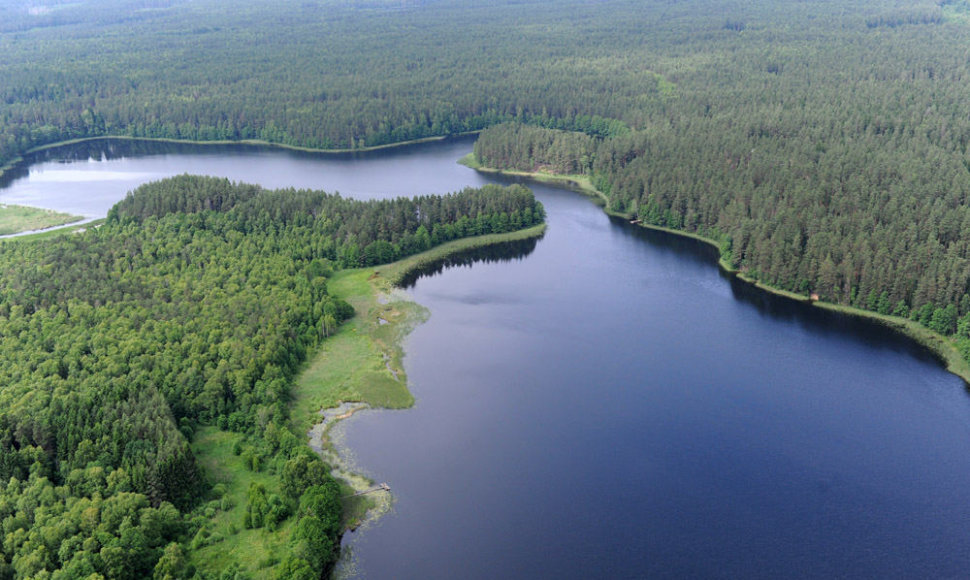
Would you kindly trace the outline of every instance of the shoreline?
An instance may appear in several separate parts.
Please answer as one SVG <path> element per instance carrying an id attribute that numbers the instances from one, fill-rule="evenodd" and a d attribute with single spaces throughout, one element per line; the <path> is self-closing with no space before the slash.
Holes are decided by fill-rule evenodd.
<path id="1" fill-rule="evenodd" d="M 609 215 L 622 218 L 630 218 L 626 215 L 608 209 L 608 199 L 606 195 L 594 187 L 589 177 L 584 175 L 576 174 L 561 175 L 543 172 L 529 172 L 514 170 L 502 170 L 483 166 L 474 159 L 474 153 L 469 153 L 458 160 L 458 163 L 482 173 L 525 178 L 534 181 L 566 188 L 583 194 L 589 197 Z"/>
<path id="2" fill-rule="evenodd" d="M 946 370 L 963 381 L 965 389 L 970 389 L 970 363 L 963 358 L 949 339 L 907 318 L 895 317 L 848 306 L 817 300 L 812 300 L 810 296 L 770 286 L 734 268 L 720 257 L 720 246 L 717 241 L 695 233 L 647 224 L 637 221 L 633 225 L 672 235 L 693 239 L 711 246 L 718 252 L 717 265 L 724 272 L 764 292 L 839 314 L 865 319 L 911 339 L 932 354 Z M 597 203 L 609 216 L 630 220 L 632 216 L 609 210 L 606 204 L 607 196 L 594 188 L 588 176 L 562 175 L 540 172 L 508 171 L 480 166 L 473 158 L 473 154 L 469 154 L 458 162 L 480 172 L 517 177 L 559 186 L 582 193 L 604 203 Z"/>
<path id="3" fill-rule="evenodd" d="M 18 165 L 23 162 L 23 155 L 12 158 L 2 165 L 0 165 L 0 178 L 8 171 L 12 169 Z"/>
<path id="4" fill-rule="evenodd" d="M 83 143 L 104 140 L 121 140 L 206 146 L 210 145 L 214 146 L 237 145 L 268 147 L 308 153 L 317 153 L 327 155 L 342 155 L 378 151 L 440 141 L 450 138 L 479 134 L 481 130 L 477 130 L 448 135 L 434 136 L 411 140 L 359 148 L 336 148 L 326 149 L 276 143 L 259 139 L 227 140 L 216 140 L 210 141 L 164 138 L 138 137 L 127 135 L 110 135 L 76 138 L 33 147 L 19 155 L 6 161 L 0 168 L 0 177 L 10 170 L 24 162 L 25 156 L 62 147 Z"/>
<path id="5" fill-rule="evenodd" d="M 0 221 L 4 222 L 0 232 L 0 239 L 31 235 L 71 226 L 77 226 L 87 222 L 93 221 L 94 218 L 81 215 L 75 215 L 42 207 L 1 203 L 0 208 Z"/>
<path id="6" fill-rule="evenodd" d="M 25 231 L 13 234 L 0 235 L 0 243 L 11 241 L 24 242 L 30 242 L 48 238 L 58 235 L 72 233 L 82 233 L 89 228 L 94 229 L 103 224 L 106 218 L 86 217 L 82 217 L 80 220 L 66 224 L 46 228 L 42 229 Z"/>
<path id="7" fill-rule="evenodd" d="M 546 229 L 546 224 L 501 234 L 491 234 L 454 240 L 390 264 L 338 272 L 327 282 L 332 294 L 351 303 L 357 312 L 309 358 L 293 386 L 290 419 L 295 431 L 305 433 L 310 447 L 330 465 L 331 471 L 347 492 L 345 496 L 371 488 L 375 484 L 364 470 L 356 464 L 352 452 L 332 430 L 343 421 L 365 411 L 384 411 L 410 408 L 414 403 L 403 367 L 403 341 L 412 330 L 427 319 L 428 311 L 397 285 L 411 272 L 465 251 L 506 242 L 542 237 Z M 389 490 L 375 493 L 345 498 L 344 534 L 372 525 L 391 509 L 394 499 Z M 337 566 L 345 571 L 353 567 L 351 551 L 338 561 Z"/>
<path id="8" fill-rule="evenodd" d="M 542 237 L 548 226 L 544 223 L 539 225 L 516 231 L 497 234 L 487 234 L 454 240 L 390 264 L 374 267 L 376 276 L 382 278 L 388 282 L 391 287 L 397 288 L 401 282 L 408 274 L 464 251 L 487 247 L 491 245 Z"/>

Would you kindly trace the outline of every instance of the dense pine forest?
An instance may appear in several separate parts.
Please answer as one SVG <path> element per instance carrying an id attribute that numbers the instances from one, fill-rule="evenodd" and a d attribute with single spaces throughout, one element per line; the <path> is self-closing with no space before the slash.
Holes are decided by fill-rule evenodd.
<path id="1" fill-rule="evenodd" d="M 0 559 L 0 577 L 7 578 L 178 578 L 189 577 L 185 549 L 206 545 L 205 512 L 221 503 L 188 447 L 195 430 L 205 424 L 246 436 L 237 449 L 253 470 L 276 474 L 279 489 L 251 488 L 243 527 L 273 529 L 295 518 L 292 551 L 280 557 L 278 577 L 320 577 L 335 561 L 341 531 L 340 490 L 319 458 L 288 427 L 288 387 L 308 352 L 354 312 L 348 304 L 327 294 L 327 277 L 337 268 L 383 263 L 458 237 L 535 225 L 543 220 L 543 209 L 523 186 L 490 186 L 449 195 L 364 203 L 317 191 L 271 191 L 218 178 L 183 176 L 142 186 L 113 209 L 106 224 L 85 233 L 32 242 L 10 242 L 0 245 L 0 454 L 0 521 L 4 534 Z"/>
<path id="2" fill-rule="evenodd" d="M 0 1 L 0 167 L 41 146 L 78 138 L 116 136 L 208 141 L 259 140 L 296 147 L 356 149 L 483 129 L 475 154 L 488 167 L 587 175 L 608 198 L 609 209 L 649 223 L 694 232 L 717 241 L 730 265 L 765 283 L 846 305 L 912 318 L 955 339 L 970 360 L 970 100 L 970 5 L 965 0 L 655 1 L 276 0 Z M 186 551 L 204 525 L 198 498 L 216 501 L 187 444 L 203 424 L 246 435 L 244 454 L 255 470 L 271 465 L 281 479 L 280 493 L 253 489 L 246 525 L 260 528 L 299 518 L 299 543 L 280 568 L 317 578 L 333 561 L 338 522 L 335 483 L 287 426 L 287 388 L 305 354 L 352 313 L 346 304 L 327 295 L 326 278 L 333 268 L 380 264 L 465 235 L 513 230 L 542 221 L 542 209 L 523 188 L 471 190 L 453 196 L 361 203 L 316 191 L 270 191 L 217 179 L 187 176 L 146 186 L 113 209 L 105 226 L 77 236 L 0 246 L 0 482 L 0 515 L 4 536 L 0 577 L 181 577 L 186 573 Z"/>

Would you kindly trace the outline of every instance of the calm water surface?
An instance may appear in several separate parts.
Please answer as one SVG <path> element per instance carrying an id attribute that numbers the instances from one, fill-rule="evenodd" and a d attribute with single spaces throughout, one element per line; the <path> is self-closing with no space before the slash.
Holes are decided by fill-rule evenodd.
<path id="1" fill-rule="evenodd" d="M 447 268 L 418 280 L 410 292 L 432 316 L 407 339 L 405 363 L 418 404 L 410 411 L 360 413 L 339 427 L 361 470 L 395 489 L 394 511 L 364 532 L 346 535 L 354 570 L 366 578 L 961 577 L 970 569 L 970 409 L 963 383 L 909 343 L 867 325 L 763 295 L 719 273 L 707 247 L 614 223 L 583 196 L 538 185 L 535 190 L 548 211 L 549 233 L 533 247 L 512 248 L 503 259 Z M 52 155 L 9 179 L 0 202 L 29 204 L 100 216 L 131 187 L 147 180 L 185 172 L 213 174 L 266 185 L 322 188 L 364 198 L 451 191 L 486 180 L 453 162 L 472 147 L 467 139 L 370 155 L 327 157 L 262 149 L 167 147 L 124 151 L 121 144 Z"/>

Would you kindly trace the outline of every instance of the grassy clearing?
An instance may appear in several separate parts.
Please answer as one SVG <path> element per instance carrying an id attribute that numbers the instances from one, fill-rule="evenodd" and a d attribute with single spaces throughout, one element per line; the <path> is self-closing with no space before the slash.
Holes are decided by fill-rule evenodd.
<path id="1" fill-rule="evenodd" d="M 221 431 L 214 427 L 205 427 L 198 430 L 193 440 L 193 450 L 211 483 L 215 485 L 215 491 L 203 508 L 208 521 L 192 541 L 196 548 L 190 552 L 193 564 L 199 569 L 219 574 L 234 564 L 252 573 L 254 580 L 272 578 L 272 568 L 286 552 L 293 524 L 292 518 L 284 522 L 280 529 L 272 532 L 266 529 L 246 529 L 243 524 L 248 491 L 251 483 L 262 483 L 270 493 L 278 493 L 278 478 L 266 471 L 254 472 L 245 467 L 243 458 L 233 453 L 233 446 L 243 435 Z"/>
<path id="2" fill-rule="evenodd" d="M 326 340 L 296 381 L 291 417 L 297 431 L 304 431 L 319 420 L 318 412 L 322 409 L 336 406 L 343 402 L 363 402 L 375 407 L 405 408 L 413 404 L 413 398 L 406 387 L 406 378 L 401 361 L 403 355 L 399 346 L 393 339 L 424 319 L 426 312 L 417 305 L 397 297 L 384 299 L 383 305 L 378 299 L 382 292 L 390 289 L 390 285 L 378 278 L 374 268 L 340 271 L 327 283 L 330 293 L 350 302 L 357 314 L 352 320 L 342 326 L 336 334 Z"/>
<path id="3" fill-rule="evenodd" d="M 257 473 L 247 468 L 243 457 L 234 453 L 234 445 L 244 437 L 240 434 L 222 431 L 212 425 L 199 429 L 193 439 L 193 451 L 213 489 L 199 510 L 206 522 L 189 542 L 191 562 L 199 571 L 206 571 L 218 575 L 234 566 L 254 580 L 268 580 L 276 576 L 275 568 L 290 548 L 290 542 L 295 522 L 294 518 L 286 519 L 275 532 L 266 528 L 246 529 L 244 523 L 248 492 L 251 484 L 258 483 L 264 486 L 269 494 L 280 493 L 278 477 L 269 465 Z M 379 494 L 349 498 L 355 491 L 369 487 L 373 482 L 351 473 L 337 472 L 343 487 L 344 527 L 350 530 L 359 526 L 369 512 L 386 511 L 390 505 L 390 498 Z"/>
<path id="4" fill-rule="evenodd" d="M 961 24 L 970 24 L 970 5 L 965 2 L 957 2 L 941 3 L 943 16 L 945 21 Z"/>
<path id="5" fill-rule="evenodd" d="M 92 229 L 100 226 L 105 221 L 104 218 L 76 225 L 71 225 L 16 237 L 4 239 L 4 241 L 32 242 L 72 233 L 82 233 L 88 229 Z"/>
<path id="6" fill-rule="evenodd" d="M 15 205 L 0 205 L 0 235 L 8 235 L 27 231 L 44 229 L 76 222 L 82 220 L 83 216 L 76 216 L 47 209 Z"/>
<path id="7" fill-rule="evenodd" d="M 294 385 L 291 415 L 294 431 L 302 434 L 320 420 L 319 409 L 337 406 L 341 401 L 361 401 L 373 406 L 397 408 L 411 406 L 413 399 L 407 390 L 401 360 L 404 352 L 390 340 L 424 318 L 426 312 L 416 304 L 399 299 L 388 299 L 383 305 L 378 299 L 380 290 L 391 287 L 376 277 L 373 268 L 339 272 L 330 282 L 330 291 L 350 301 L 358 314 L 334 335 L 326 340 Z M 206 426 L 194 436 L 193 449 L 210 482 L 226 490 L 222 497 L 211 497 L 204 511 L 208 521 L 203 529 L 208 538 L 201 540 L 203 547 L 193 551 L 193 562 L 199 569 L 218 573 L 234 563 L 251 572 L 256 579 L 271 577 L 273 567 L 288 548 L 292 524 L 288 519 L 278 531 L 271 532 L 266 529 L 246 530 L 243 525 L 248 491 L 251 483 L 262 483 L 270 493 L 278 493 L 279 478 L 265 470 L 257 473 L 247 469 L 242 457 L 233 454 L 233 446 L 242 436 Z M 345 527 L 352 528 L 360 525 L 369 511 L 389 506 L 389 498 L 365 496 L 345 500 Z M 347 495 L 370 486 L 372 482 L 337 465 L 337 474 L 343 482 Z M 337 455 L 328 449 L 325 458 L 333 463 Z M 402 330 L 390 331 L 391 325 Z"/>
<path id="8" fill-rule="evenodd" d="M 2 239 L 0 243 L 5 243 L 12 242 L 21 243 L 36 242 L 62 235 L 71 234 L 82 233 L 88 229 L 92 229 L 101 225 L 105 221 L 104 218 L 80 224 L 50 229 L 34 233 Z"/>

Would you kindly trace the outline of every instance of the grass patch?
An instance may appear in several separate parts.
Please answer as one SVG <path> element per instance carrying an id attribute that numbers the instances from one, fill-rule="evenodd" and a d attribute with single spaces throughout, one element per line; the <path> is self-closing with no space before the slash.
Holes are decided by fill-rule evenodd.
<path id="1" fill-rule="evenodd" d="M 244 438 L 242 434 L 222 431 L 212 425 L 197 430 L 192 443 L 193 452 L 213 489 L 197 510 L 204 522 L 198 532 L 188 541 L 191 563 L 197 570 L 212 573 L 215 577 L 234 566 L 254 580 L 268 580 L 275 577 L 275 568 L 290 549 L 291 536 L 296 522 L 295 518 L 288 518 L 273 532 L 265 527 L 257 529 L 246 529 L 244 523 L 248 492 L 251 484 L 258 483 L 264 485 L 268 494 L 280 494 L 278 477 L 269 464 L 257 473 L 248 469 L 243 457 L 234 453 L 235 444 Z M 356 528 L 364 519 L 369 510 L 379 507 L 382 500 L 389 501 L 379 496 L 349 497 L 359 488 L 367 488 L 373 482 L 357 476 L 350 485 L 341 482 L 344 512 L 344 528 Z"/>
<path id="2" fill-rule="evenodd" d="M 216 490 L 200 509 L 207 517 L 206 523 L 190 542 L 196 544 L 197 548 L 190 551 L 192 563 L 198 570 L 212 572 L 217 576 L 234 564 L 251 573 L 254 580 L 272 578 L 272 568 L 287 552 L 294 518 L 287 519 L 275 532 L 265 528 L 245 529 L 243 522 L 250 483 L 262 483 L 270 493 L 279 493 L 277 477 L 266 470 L 254 472 L 247 469 L 242 458 L 233 453 L 233 445 L 242 438 L 241 434 L 222 431 L 215 427 L 200 427 L 193 439 L 193 452 Z"/>
<path id="3" fill-rule="evenodd" d="M 362 403 L 370 407 L 391 408 L 407 408 L 414 404 L 403 365 L 403 340 L 412 329 L 428 317 L 427 310 L 409 299 L 406 293 L 395 288 L 396 284 L 412 270 L 472 248 L 540 236 L 546 226 L 539 226 L 517 232 L 481 236 L 453 241 L 397 262 L 373 268 L 338 271 L 328 282 L 328 292 L 347 301 L 355 308 L 356 316 L 341 327 L 336 334 L 326 339 L 298 377 L 292 391 L 291 426 L 296 433 L 310 431 L 311 444 L 333 468 L 334 474 L 349 493 L 366 489 L 376 483 L 355 472 L 354 465 L 342 457 L 329 438 L 329 429 L 344 416 L 348 403 Z M 392 499 L 388 493 L 382 492 L 344 499 L 344 526 L 353 529 L 377 518 L 390 509 Z M 321 417 L 321 410 L 339 408 L 328 412 L 325 422 Z"/>
<path id="4" fill-rule="evenodd" d="M 326 339 L 298 378 L 294 387 L 291 417 L 297 432 L 304 431 L 319 420 L 318 411 L 336 406 L 343 402 L 362 402 L 375 407 L 404 408 L 413 405 L 413 398 L 406 386 L 406 378 L 401 361 L 403 354 L 397 341 L 411 328 L 427 316 L 424 309 L 400 296 L 386 298 L 383 304 L 377 298 L 391 287 L 384 281 L 378 280 L 374 268 L 339 271 L 328 283 L 329 292 L 348 301 L 356 311 L 355 317 L 341 327 L 336 334 Z"/>
<path id="5" fill-rule="evenodd" d="M 72 225 L 11 238 L 8 238 L 3 241 L 31 242 L 43 240 L 62 235 L 77 233 L 82 233 L 89 229 L 94 229 L 104 223 L 105 219 L 101 218 L 84 224 Z"/>
<path id="6" fill-rule="evenodd" d="M 944 20 L 965 25 L 970 23 L 970 2 L 967 0 L 946 0 L 938 3 L 942 8 Z"/>
<path id="7" fill-rule="evenodd" d="M 84 217 L 62 213 L 47 209 L 15 205 L 0 205 L 0 235 L 8 235 L 27 231 L 44 229 L 80 221 Z"/>
<path id="8" fill-rule="evenodd" d="M 468 153 L 457 161 L 457 163 L 476 170 L 486 170 L 489 168 L 486 168 L 479 163 L 475 157 L 474 153 Z"/>

